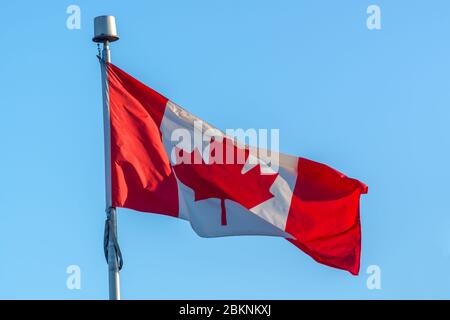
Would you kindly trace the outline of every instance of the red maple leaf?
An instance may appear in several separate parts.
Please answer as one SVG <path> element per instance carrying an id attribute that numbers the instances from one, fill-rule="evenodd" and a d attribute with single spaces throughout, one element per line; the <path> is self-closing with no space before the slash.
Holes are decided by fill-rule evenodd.
<path id="1" fill-rule="evenodd" d="M 253 207 L 273 197 L 269 190 L 276 178 L 278 173 L 261 175 L 261 168 L 259 163 L 242 175 L 242 170 L 249 155 L 249 151 L 247 148 L 243 149 L 238 148 L 230 139 L 224 138 L 222 141 L 212 139 L 210 143 L 210 159 L 207 164 L 196 147 L 191 153 L 180 149 L 175 150 L 179 161 L 181 159 L 188 159 L 191 161 L 184 161 L 173 166 L 177 177 L 181 182 L 193 190 L 195 195 L 195 201 L 211 198 L 219 198 L 221 201 L 221 225 L 227 225 L 225 204 L 224 200 L 228 199 L 236 202 L 248 209 Z M 213 161 L 217 152 L 223 152 L 222 156 L 223 161 Z M 227 153 L 233 155 L 232 161 L 227 161 L 226 157 Z"/>

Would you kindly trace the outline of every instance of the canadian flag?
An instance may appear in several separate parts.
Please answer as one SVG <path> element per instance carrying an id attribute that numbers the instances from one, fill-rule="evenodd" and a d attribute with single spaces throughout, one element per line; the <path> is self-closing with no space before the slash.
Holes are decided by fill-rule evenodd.
<path id="1" fill-rule="evenodd" d="M 322 164 L 298 157 L 276 153 L 276 171 L 267 163 L 266 150 L 241 144 L 231 137 L 227 136 L 137 80 L 112 64 L 106 64 L 109 97 L 111 158 L 111 196 L 112 206 L 133 209 L 139 211 L 163 214 L 188 220 L 196 233 L 203 237 L 213 237 L 237 235 L 262 235 L 284 237 L 320 263 L 346 270 L 357 276 L 360 264 L 361 230 L 359 212 L 359 197 L 368 190 L 364 184 Z M 198 135 L 203 145 L 198 145 Z M 223 160 L 225 153 L 228 159 Z"/>

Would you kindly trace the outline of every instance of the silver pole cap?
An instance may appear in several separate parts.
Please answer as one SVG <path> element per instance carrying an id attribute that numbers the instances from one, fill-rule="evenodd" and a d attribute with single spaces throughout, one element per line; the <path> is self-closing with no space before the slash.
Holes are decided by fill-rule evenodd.
<path id="1" fill-rule="evenodd" d="M 105 15 L 103 16 L 98 16 L 94 18 L 94 36 L 92 40 L 95 42 L 103 42 L 107 41 L 112 42 L 119 40 L 119 37 L 117 33 L 116 25 L 114 16 L 109 16 Z"/>

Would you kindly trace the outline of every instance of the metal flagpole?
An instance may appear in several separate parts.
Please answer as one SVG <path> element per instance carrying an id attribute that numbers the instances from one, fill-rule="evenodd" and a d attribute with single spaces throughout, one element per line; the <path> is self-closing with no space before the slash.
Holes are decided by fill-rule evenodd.
<path id="1" fill-rule="evenodd" d="M 114 16 L 99 16 L 94 19 L 94 35 L 93 42 L 102 43 L 103 47 L 100 59 L 102 83 L 103 109 L 104 137 L 105 169 L 105 184 L 106 206 L 106 212 L 107 216 L 105 226 L 104 249 L 108 265 L 109 283 L 109 300 L 120 300 L 120 281 L 119 272 L 122 266 L 122 259 L 117 240 L 117 219 L 116 208 L 112 207 L 111 186 L 111 161 L 110 138 L 110 120 L 109 97 L 109 89 L 107 75 L 107 63 L 111 62 L 110 50 L 109 46 L 110 42 L 117 41 L 119 38 L 117 34 Z"/>

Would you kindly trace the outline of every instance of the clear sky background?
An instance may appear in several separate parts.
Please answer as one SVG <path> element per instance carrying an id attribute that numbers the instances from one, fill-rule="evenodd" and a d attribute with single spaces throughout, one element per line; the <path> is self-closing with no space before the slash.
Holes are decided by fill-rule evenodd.
<path id="1" fill-rule="evenodd" d="M 449 207 L 450 153 L 449 124 L 450 112 L 450 2 L 445 0 L 349 1 L 250 0 L 80 1 L 0 1 L 0 298 L 107 299 L 107 266 L 103 255 L 104 199 L 103 141 L 100 71 L 92 36 L 95 15 L 115 14 L 121 39 L 112 45 L 112 62 L 217 128 L 280 128 L 281 152 L 306 157 L 329 165 L 369 185 L 369 194 L 361 198 L 363 240 L 361 273 L 358 277 L 318 264 L 284 239 L 267 237 L 237 237 L 206 239 L 198 237 L 187 222 L 163 216 L 119 209 L 119 238 L 125 262 L 121 275 L 123 299 L 168 298 L 365 298 L 450 298 L 450 212 Z M 366 28 L 366 9 L 371 3 L 381 6 L 382 30 L 372 32 Z M 71 3 L 81 6 L 81 30 L 66 29 L 67 8 Z M 81 290 L 66 289 L 66 267 L 77 264 L 81 269 Z M 377 264 L 381 269 L 381 290 L 368 290 L 366 268 Z"/>

